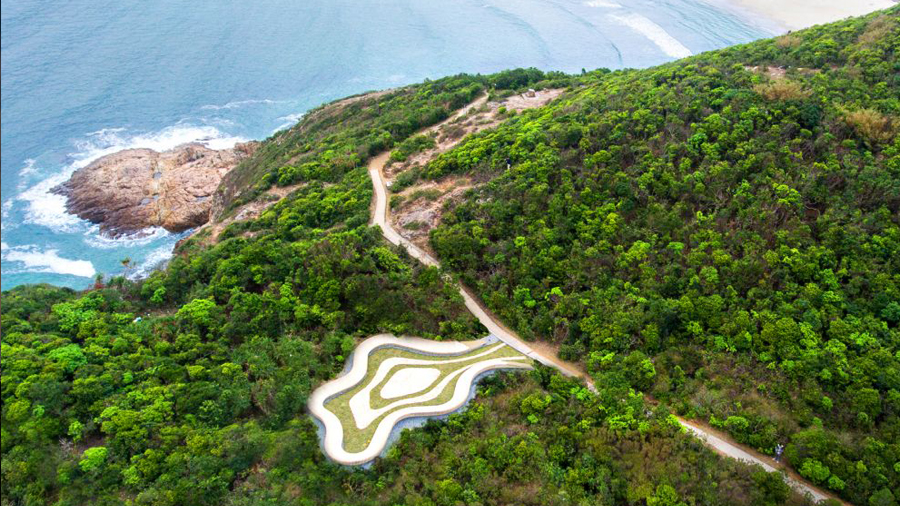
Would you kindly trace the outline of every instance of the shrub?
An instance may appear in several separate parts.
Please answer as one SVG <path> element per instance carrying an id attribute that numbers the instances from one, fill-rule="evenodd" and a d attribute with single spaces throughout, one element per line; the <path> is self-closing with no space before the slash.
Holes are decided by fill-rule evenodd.
<path id="1" fill-rule="evenodd" d="M 785 48 L 793 48 L 797 47 L 802 44 L 802 39 L 795 35 L 787 34 L 782 36 L 775 39 L 775 42 L 778 47 Z"/>
<path id="2" fill-rule="evenodd" d="M 806 459 L 798 471 L 803 477 L 807 478 L 816 483 L 820 484 L 825 482 L 831 475 L 829 468 L 817 460 L 813 459 Z"/>
<path id="3" fill-rule="evenodd" d="M 890 36 L 890 32 L 896 28 L 896 22 L 887 15 L 882 15 L 870 22 L 865 31 L 859 37 L 857 42 L 860 46 L 865 47 L 871 46 L 881 40 L 885 40 Z"/>
<path id="4" fill-rule="evenodd" d="M 786 79 L 779 79 L 769 83 L 756 85 L 753 90 L 767 100 L 775 101 L 801 100 L 810 96 L 811 92 L 803 88 L 802 84 Z"/>
<path id="5" fill-rule="evenodd" d="M 857 134 L 870 142 L 889 142 L 897 135 L 895 121 L 890 117 L 883 114 L 876 110 L 869 108 L 844 113 L 843 118 L 847 125 L 853 128 Z"/>
<path id="6" fill-rule="evenodd" d="M 82 458 L 79 462 L 79 467 L 85 472 L 92 472 L 98 470 L 106 461 L 108 451 L 106 447 L 100 446 L 85 450 Z"/>

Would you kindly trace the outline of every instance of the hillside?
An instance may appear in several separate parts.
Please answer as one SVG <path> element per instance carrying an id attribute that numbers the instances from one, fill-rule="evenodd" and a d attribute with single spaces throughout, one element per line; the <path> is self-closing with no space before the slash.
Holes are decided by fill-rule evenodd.
<path id="1" fill-rule="evenodd" d="M 737 439 L 769 453 L 778 442 L 788 442 L 786 457 L 804 476 L 863 505 L 883 487 L 896 491 L 900 478 L 900 142 L 900 10 L 880 14 L 703 55 L 653 69 L 595 76 L 557 102 L 474 138 L 425 166 L 421 178 L 437 179 L 456 173 L 485 181 L 430 234 L 433 249 L 499 315 L 523 335 L 558 343 L 562 359 L 582 360 L 597 383 L 644 391 L 681 413 L 726 429 Z"/>
<path id="2" fill-rule="evenodd" d="M 775 475 L 717 455 L 680 429 L 671 412 L 708 422 L 768 454 L 779 441 L 787 445 L 786 459 L 801 475 L 856 504 L 896 505 L 900 473 L 900 7 L 882 13 L 702 55 L 650 69 L 566 75 L 521 69 L 488 76 L 458 76 L 351 98 L 311 110 L 297 126 L 272 137 L 226 177 L 214 200 L 214 222 L 185 242 L 167 268 L 137 283 L 117 276 L 84 293 L 46 286 L 21 287 L 2 293 L 2 493 L 4 504 L 488 504 L 622 504 L 635 505 L 808 504 Z M 311 389 L 342 371 L 348 354 L 360 339 L 378 332 L 467 341 L 485 333 L 445 274 L 456 275 L 521 336 L 558 346 L 560 357 L 588 370 L 598 394 L 548 368 L 487 378 L 469 409 L 404 436 L 368 469 L 339 467 L 326 461 L 304 406 Z M 472 188 L 446 199 L 428 244 L 448 271 L 422 266 L 368 225 L 373 192 L 365 162 L 388 149 L 399 162 L 432 146 L 419 133 L 484 96 L 496 100 L 531 89 L 567 90 L 547 105 L 527 110 L 495 110 L 491 125 L 395 176 L 396 189 L 465 178 Z"/>

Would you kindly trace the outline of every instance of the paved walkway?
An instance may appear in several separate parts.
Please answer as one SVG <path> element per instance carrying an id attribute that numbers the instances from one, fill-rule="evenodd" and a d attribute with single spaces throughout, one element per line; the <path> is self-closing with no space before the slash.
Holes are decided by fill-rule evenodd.
<path id="1" fill-rule="evenodd" d="M 389 192 L 384 181 L 383 170 L 391 152 L 385 152 L 369 161 L 368 171 L 373 182 L 375 197 L 373 214 L 369 224 L 378 225 L 386 239 L 393 244 L 404 247 L 410 255 L 426 265 L 440 267 L 439 261 L 402 236 L 391 226 L 389 216 Z M 543 364 L 557 369 L 566 376 L 583 378 L 589 388 L 596 393 L 596 388 L 587 375 L 571 365 L 564 363 L 555 357 L 539 353 L 518 337 L 477 301 L 463 285 L 459 289 L 466 306 L 491 333 L 518 351 Z M 711 447 L 722 455 L 760 465 L 769 473 L 777 470 L 764 459 L 759 457 L 754 450 L 745 449 L 718 436 L 709 430 L 680 418 L 678 422 L 690 432 L 704 440 Z M 796 490 L 809 495 L 817 502 L 830 498 L 839 498 L 818 488 L 802 479 L 796 473 L 788 472 L 785 481 Z M 446 122 L 468 112 L 470 107 L 464 107 Z"/>
<path id="2" fill-rule="evenodd" d="M 464 342 L 446 341 L 442 342 L 410 337 L 398 337 L 388 334 L 379 334 L 362 341 L 354 351 L 351 368 L 338 378 L 325 383 L 311 393 L 308 402 L 309 410 L 325 427 L 323 447 L 327 455 L 337 462 L 347 465 L 365 464 L 381 454 L 396 424 L 407 418 L 444 415 L 460 408 L 468 400 L 472 384 L 479 375 L 492 369 L 531 369 L 530 363 L 523 363 L 523 356 L 490 358 L 470 364 L 446 377 L 443 381 L 428 392 L 414 398 L 403 399 L 379 410 L 371 410 L 368 394 L 352 413 L 359 428 L 366 427 L 381 415 L 387 414 L 378 424 L 366 448 L 359 452 L 349 452 L 344 449 L 344 428 L 341 419 L 324 405 L 329 399 L 355 387 L 365 379 L 369 364 L 369 355 L 380 347 L 393 346 L 451 358 L 484 347 L 487 355 L 496 349 L 489 344 L 498 342 L 489 336 L 480 340 Z M 437 398 L 454 378 L 456 380 L 451 399 L 438 405 L 412 405 Z M 395 358 L 388 366 L 407 364 L 434 365 L 434 361 Z M 378 385 L 377 376 L 367 387 Z M 383 362 L 379 372 L 388 372 Z"/>

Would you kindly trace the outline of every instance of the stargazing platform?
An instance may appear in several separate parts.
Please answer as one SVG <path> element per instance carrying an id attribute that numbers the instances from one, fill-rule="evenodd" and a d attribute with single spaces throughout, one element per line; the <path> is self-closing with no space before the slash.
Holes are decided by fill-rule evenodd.
<path id="1" fill-rule="evenodd" d="M 311 394 L 308 405 L 311 413 L 324 427 L 323 447 L 326 454 L 336 462 L 347 465 L 365 464 L 381 454 L 389 441 L 394 428 L 404 419 L 442 416 L 459 409 L 470 399 L 473 383 L 486 372 L 502 369 L 531 369 L 531 360 L 492 335 L 478 340 L 445 342 L 381 334 L 367 338 L 358 345 L 351 357 L 349 366 L 341 376 L 322 385 Z"/>

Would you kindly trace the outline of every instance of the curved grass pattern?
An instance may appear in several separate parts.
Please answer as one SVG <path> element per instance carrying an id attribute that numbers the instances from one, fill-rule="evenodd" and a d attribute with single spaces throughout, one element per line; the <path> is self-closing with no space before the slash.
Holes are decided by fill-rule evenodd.
<path id="1" fill-rule="evenodd" d="M 467 401 L 473 382 L 484 372 L 496 369 L 526 369 L 531 367 L 528 358 L 492 336 L 472 342 L 437 342 L 414 338 L 399 338 L 389 335 L 377 335 L 364 340 L 354 352 L 350 369 L 336 379 L 322 385 L 312 393 L 309 403 L 311 413 L 322 422 L 325 428 L 324 450 L 333 460 L 345 464 L 361 464 L 374 459 L 384 448 L 395 425 L 406 418 L 438 416 L 455 411 Z M 395 394 L 383 397 L 385 391 Z"/>

